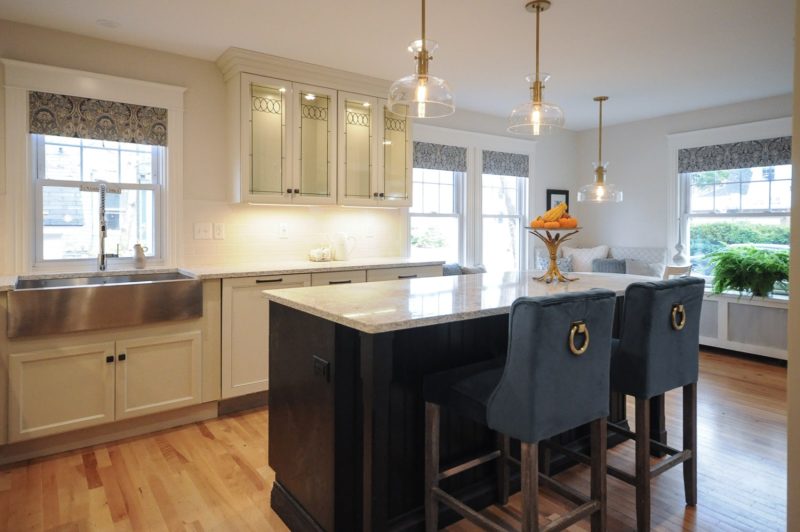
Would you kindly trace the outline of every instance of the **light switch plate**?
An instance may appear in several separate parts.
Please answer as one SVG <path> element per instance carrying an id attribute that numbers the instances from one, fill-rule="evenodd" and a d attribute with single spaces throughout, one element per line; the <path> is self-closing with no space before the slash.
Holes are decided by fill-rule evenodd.
<path id="1" fill-rule="evenodd" d="M 225 223 L 213 223 L 213 238 L 218 240 L 225 239 Z"/>
<path id="2" fill-rule="evenodd" d="M 194 225 L 194 240 L 207 240 L 212 239 L 212 222 L 195 222 Z"/>

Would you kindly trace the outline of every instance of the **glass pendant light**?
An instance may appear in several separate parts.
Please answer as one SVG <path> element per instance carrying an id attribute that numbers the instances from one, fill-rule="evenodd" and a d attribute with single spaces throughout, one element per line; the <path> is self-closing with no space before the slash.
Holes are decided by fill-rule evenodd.
<path id="1" fill-rule="evenodd" d="M 542 95 L 544 87 L 550 76 L 545 73 L 541 73 L 539 69 L 540 29 L 540 13 L 551 6 L 551 0 L 531 0 L 525 6 L 526 10 L 536 12 L 536 69 L 535 74 L 527 76 L 526 80 L 530 85 L 531 99 L 519 105 L 513 109 L 509 121 L 508 131 L 514 134 L 536 136 L 549 133 L 558 128 L 562 128 L 564 124 L 564 113 L 557 105 L 542 101 Z"/>
<path id="2" fill-rule="evenodd" d="M 595 178 L 592 184 L 585 185 L 578 190 L 577 197 L 577 202 L 603 203 L 620 202 L 623 200 L 623 192 L 614 185 L 606 182 L 605 180 L 608 163 L 602 161 L 602 112 L 603 102 L 608 100 L 608 96 L 598 96 L 593 99 L 599 103 L 598 154 L 598 160 L 594 165 Z"/>
<path id="3" fill-rule="evenodd" d="M 438 47 L 438 43 L 426 39 L 425 34 L 426 30 L 425 19 L 425 0 L 422 0 L 422 24 L 421 39 L 414 41 L 409 45 L 408 50 L 413 53 L 416 64 L 416 73 L 402 78 L 394 82 L 390 88 L 388 99 L 388 107 L 391 112 L 399 115 L 423 118 L 430 118 L 446 116 L 452 114 L 455 110 L 453 96 L 446 81 L 440 78 L 428 74 L 428 64 L 433 58 L 433 53 Z"/>

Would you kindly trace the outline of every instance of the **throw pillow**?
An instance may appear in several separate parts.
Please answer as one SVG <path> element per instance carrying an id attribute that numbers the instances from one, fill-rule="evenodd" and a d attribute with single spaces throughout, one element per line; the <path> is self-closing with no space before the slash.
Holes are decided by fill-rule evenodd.
<path id="1" fill-rule="evenodd" d="M 562 247 L 564 257 L 572 257 L 573 271 L 580 272 L 592 272 L 592 260 L 599 258 L 607 258 L 609 247 L 605 245 L 601 245 L 591 248 L 574 248 L 563 246 Z"/>
<path id="2" fill-rule="evenodd" d="M 625 260 L 599 258 L 592 261 L 592 272 L 626 274 L 626 264 Z"/>
<path id="3" fill-rule="evenodd" d="M 486 273 L 486 268 L 482 265 L 477 265 L 473 266 L 461 266 L 461 274 L 471 274 Z"/>
<path id="4" fill-rule="evenodd" d="M 443 276 L 454 275 L 461 275 L 461 266 L 457 263 L 447 263 L 443 265 Z"/>
<path id="5" fill-rule="evenodd" d="M 651 263 L 634 259 L 625 259 L 626 273 L 634 275 L 638 275 L 661 278 L 663 275 L 664 265 L 659 263 Z"/>
<path id="6" fill-rule="evenodd" d="M 562 273 L 573 272 L 573 266 L 572 257 L 563 257 L 557 259 L 557 267 Z M 536 259 L 535 269 L 540 270 L 547 270 L 549 266 L 549 257 L 541 256 Z"/>

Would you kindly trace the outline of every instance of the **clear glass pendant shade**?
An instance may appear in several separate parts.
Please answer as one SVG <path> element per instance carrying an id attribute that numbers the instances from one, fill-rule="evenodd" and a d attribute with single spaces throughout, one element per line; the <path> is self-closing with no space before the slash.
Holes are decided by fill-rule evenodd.
<path id="1" fill-rule="evenodd" d="M 513 109 L 509 119 L 508 131 L 514 134 L 532 136 L 547 135 L 558 129 L 563 128 L 565 121 L 564 114 L 560 107 L 549 102 L 538 101 L 532 96 L 531 100 L 524 102 Z M 542 72 L 539 77 L 543 88 L 550 76 Z M 525 78 L 532 87 L 536 80 L 536 75 L 530 75 Z"/>
<path id="2" fill-rule="evenodd" d="M 427 74 L 427 62 L 438 45 L 435 41 L 425 39 L 424 46 L 422 40 L 416 40 L 409 45 L 408 50 L 414 54 L 417 61 L 417 73 L 396 80 L 390 87 L 388 98 L 388 106 L 390 111 L 398 115 L 425 118 L 430 118 L 446 116 L 452 114 L 455 110 L 453 95 L 446 81 L 438 77 Z M 420 59 L 424 55 L 428 58 Z"/>
<path id="3" fill-rule="evenodd" d="M 614 185 L 605 181 L 605 174 L 607 169 L 608 163 L 594 163 L 595 175 L 595 179 L 593 183 L 581 187 L 577 193 L 577 201 L 591 203 L 604 203 L 619 202 L 623 201 L 623 192 Z"/>

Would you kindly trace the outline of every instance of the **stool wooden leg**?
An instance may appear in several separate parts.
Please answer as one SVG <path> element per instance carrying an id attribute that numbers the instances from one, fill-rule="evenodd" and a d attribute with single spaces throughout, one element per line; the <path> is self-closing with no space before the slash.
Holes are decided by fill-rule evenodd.
<path id="1" fill-rule="evenodd" d="M 691 506 L 696 505 L 697 499 L 697 390 L 697 383 L 692 383 L 683 387 L 683 446 L 684 450 L 690 450 L 692 454 L 691 458 L 683 463 L 685 494 L 686 503 Z"/>
<path id="2" fill-rule="evenodd" d="M 637 531 L 646 532 L 650 530 L 650 510 L 651 506 L 650 483 L 651 472 L 649 459 L 650 455 L 650 409 L 649 400 L 636 398 L 635 405 L 636 426 L 635 431 L 636 437 L 635 442 L 636 452 L 636 497 Z"/>
<path id="3" fill-rule="evenodd" d="M 605 417 L 592 422 L 591 427 L 591 499 L 596 500 L 600 502 L 600 510 L 592 514 L 591 519 L 591 532 L 605 532 L 607 519 L 606 515 L 607 505 L 607 491 L 606 480 L 607 466 L 606 462 L 607 440 L 607 422 Z"/>
<path id="4" fill-rule="evenodd" d="M 509 464 L 508 459 L 510 448 L 510 440 L 508 436 L 497 432 L 498 448 L 501 452 L 501 456 L 496 460 L 497 474 L 497 479 L 498 501 L 500 505 L 507 505 L 509 496 Z"/>
<path id="5" fill-rule="evenodd" d="M 432 490 L 438 486 L 440 439 L 440 407 L 435 404 L 426 402 L 425 407 L 425 520 L 426 532 L 436 532 L 438 528 L 438 502 Z"/>
<path id="6" fill-rule="evenodd" d="M 522 513 L 522 532 L 538 532 L 538 445 L 534 443 L 521 442 L 521 469 Z"/>

